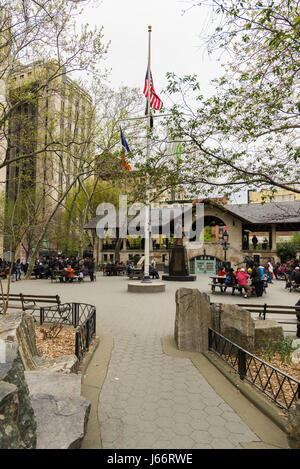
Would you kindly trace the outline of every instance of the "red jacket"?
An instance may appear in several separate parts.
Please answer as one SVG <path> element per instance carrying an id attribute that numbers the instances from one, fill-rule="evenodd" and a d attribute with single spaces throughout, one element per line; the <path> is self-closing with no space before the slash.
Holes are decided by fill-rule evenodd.
<path id="1" fill-rule="evenodd" d="M 247 285 L 247 280 L 248 280 L 250 276 L 245 272 L 243 271 L 239 271 L 237 275 L 237 279 L 238 285 L 243 286 Z"/>

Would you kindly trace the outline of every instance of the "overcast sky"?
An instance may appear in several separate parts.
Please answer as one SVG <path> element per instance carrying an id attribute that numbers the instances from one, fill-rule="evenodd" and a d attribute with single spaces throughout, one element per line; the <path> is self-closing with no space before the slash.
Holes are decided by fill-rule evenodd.
<path id="1" fill-rule="evenodd" d="M 114 88 L 124 85 L 139 88 L 143 90 L 148 58 L 148 25 L 152 25 L 151 44 L 151 67 L 155 88 L 158 96 L 167 83 L 166 72 L 173 72 L 181 76 L 188 74 L 198 74 L 203 95 L 211 94 L 214 90 L 209 81 L 219 76 L 222 72 L 218 54 L 209 57 L 204 43 L 200 35 L 214 31 L 216 24 L 212 25 L 211 10 L 204 7 L 189 8 L 192 3 L 186 0 L 115 0 L 96 0 L 93 8 L 87 7 L 81 21 L 90 23 L 90 26 L 104 26 L 104 42 L 112 41 L 105 63 L 112 70 L 109 77 L 110 85 Z M 233 202 L 246 202 L 246 195 L 244 191 L 241 197 L 235 196 Z M 168 102 L 166 96 L 161 96 L 166 106 Z M 188 10 L 184 14 L 182 10 Z"/>
<path id="2" fill-rule="evenodd" d="M 208 57 L 199 35 L 204 30 L 212 30 L 209 11 L 201 7 L 194 8 L 183 14 L 183 10 L 190 6 L 190 2 L 181 0 L 103 0 L 98 2 L 98 6 L 86 9 L 84 17 L 91 25 L 104 25 L 104 41 L 112 41 L 106 63 L 112 70 L 110 77 L 112 86 L 116 88 L 122 85 L 143 88 L 148 58 L 148 25 L 152 25 L 151 56 L 151 67 L 155 88 L 157 93 L 166 86 L 166 72 L 174 72 L 181 75 L 198 73 L 201 86 L 208 90 L 209 81 L 220 73 L 220 66 L 216 59 Z"/>

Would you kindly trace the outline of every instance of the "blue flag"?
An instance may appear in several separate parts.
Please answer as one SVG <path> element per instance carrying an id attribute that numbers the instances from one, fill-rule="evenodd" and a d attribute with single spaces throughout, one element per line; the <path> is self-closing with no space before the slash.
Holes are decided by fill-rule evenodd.
<path id="1" fill-rule="evenodd" d="M 130 149 L 127 142 L 125 137 L 122 131 L 122 129 L 120 126 L 121 139 L 123 150 L 126 152 L 130 152 Z"/>
<path id="2" fill-rule="evenodd" d="M 121 157 L 123 164 L 123 165 L 126 170 L 126 172 L 129 172 L 131 170 L 131 166 L 126 162 L 125 157 L 126 152 L 128 153 L 130 152 L 130 148 L 122 131 L 122 129 L 120 125 L 121 140 L 122 146 Z"/>

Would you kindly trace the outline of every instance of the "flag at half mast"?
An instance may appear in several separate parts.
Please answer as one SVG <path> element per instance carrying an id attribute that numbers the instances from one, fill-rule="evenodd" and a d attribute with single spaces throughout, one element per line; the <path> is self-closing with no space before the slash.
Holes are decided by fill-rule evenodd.
<path id="1" fill-rule="evenodd" d="M 121 141 L 122 145 L 121 158 L 123 163 L 123 167 L 127 170 L 125 171 L 128 172 L 131 170 L 131 166 L 126 162 L 125 158 L 125 154 L 130 152 L 130 149 L 125 137 L 122 130 L 121 125 L 120 127 Z"/>
<path id="2" fill-rule="evenodd" d="M 158 110 L 162 109 L 163 105 L 163 103 L 156 93 L 155 92 L 154 88 L 152 74 L 150 70 L 150 107 L 153 109 Z M 148 88 L 149 88 L 148 84 L 149 70 L 147 70 L 145 80 L 144 90 L 143 92 L 146 98 L 148 97 Z"/>

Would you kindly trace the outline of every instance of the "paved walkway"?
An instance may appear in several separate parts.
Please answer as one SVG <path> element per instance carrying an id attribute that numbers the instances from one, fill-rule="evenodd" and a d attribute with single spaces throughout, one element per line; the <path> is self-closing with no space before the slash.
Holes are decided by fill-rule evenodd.
<path id="1" fill-rule="evenodd" d="M 101 390 L 98 411 L 98 415 L 101 426 L 102 447 L 110 449 L 149 448 L 160 449 L 232 448 L 253 447 L 287 447 L 286 435 L 264 416 L 224 379 L 218 378 L 220 384 L 216 387 L 209 384 L 205 377 L 204 368 L 213 366 L 205 359 L 197 369 L 190 359 L 179 353 L 164 353 L 161 341 L 164 337 L 173 335 L 175 314 L 175 291 L 183 284 L 177 283 L 167 283 L 166 293 L 144 294 L 127 292 L 127 279 L 118 277 L 103 277 L 100 273 L 96 283 L 85 282 L 81 285 L 67 285 L 53 284 L 44 280 L 13 283 L 12 290 L 39 294 L 52 292 L 60 294 L 63 301 L 77 301 L 93 303 L 97 306 L 98 335 L 108 334 L 112 339 L 107 361 L 108 369 L 101 363 L 102 341 L 86 373 L 87 391 Z M 284 282 L 277 282 L 269 288 L 267 297 L 250 301 L 286 304 L 294 304 L 298 298 L 297 294 L 291 294 L 283 290 Z M 186 286 L 209 292 L 207 285 L 209 279 L 204 276 Z M 240 296 L 222 295 L 222 302 L 238 303 L 242 300 Z M 97 429 L 94 422 L 83 448 L 94 447 L 91 433 Z M 211 296 L 212 301 L 219 301 L 220 295 Z M 218 375 L 219 371 L 213 370 L 212 374 Z"/>

